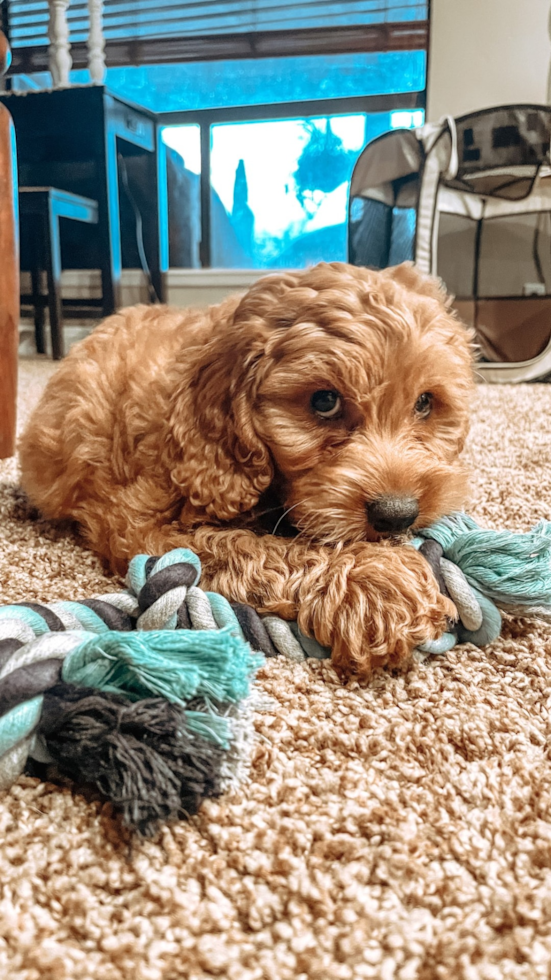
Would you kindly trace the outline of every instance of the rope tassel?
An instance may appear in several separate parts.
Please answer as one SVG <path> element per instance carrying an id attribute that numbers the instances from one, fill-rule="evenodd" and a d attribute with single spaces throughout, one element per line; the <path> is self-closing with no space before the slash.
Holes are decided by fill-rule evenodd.
<path id="1" fill-rule="evenodd" d="M 70 653 L 63 665 L 62 676 L 64 681 L 113 693 L 123 693 L 134 700 L 155 695 L 163 696 L 173 703 L 183 704 L 196 696 L 220 702 L 237 702 L 249 694 L 249 676 L 261 665 L 264 658 L 251 652 L 248 644 L 225 629 L 212 631 L 162 631 L 123 633 L 112 632 L 91 638 Z"/>
<path id="2" fill-rule="evenodd" d="M 234 786 L 246 776 L 253 738 L 253 698 L 251 682 L 264 657 L 253 653 L 247 643 L 226 629 L 213 631 L 102 632 L 96 635 L 81 630 L 45 633 L 25 644 L 17 637 L 0 639 L 0 788 L 5 789 L 23 772 L 29 756 L 40 762 L 55 762 L 60 771 L 79 782 L 93 782 L 121 813 L 126 824 L 150 837 L 161 821 L 196 812 L 201 800 Z M 21 632 L 19 620 L 4 619 L 4 626 L 11 622 L 16 634 Z"/>
<path id="3" fill-rule="evenodd" d="M 161 823 L 196 814 L 202 799 L 220 795 L 223 788 L 221 776 L 224 748 L 190 731 L 185 714 L 181 707 L 161 698 L 153 698 L 132 702 L 117 694 L 98 694 L 97 690 L 58 683 L 45 696 L 37 732 L 44 740 L 47 750 L 60 772 L 74 780 L 78 784 L 93 783 L 122 815 L 124 823 L 148 838 L 153 836 Z"/>
<path id="4" fill-rule="evenodd" d="M 551 522 L 542 519 L 530 532 L 519 533 L 482 529 L 473 518 L 464 513 L 455 513 L 418 532 L 413 542 L 432 564 L 436 563 L 435 574 L 443 576 L 446 588 L 457 608 L 461 619 L 454 634 L 445 634 L 449 639 L 448 650 L 457 640 L 483 646 L 497 638 L 501 631 L 500 609 L 510 614 L 551 622 Z M 433 648 L 441 642 L 437 640 L 423 646 L 421 650 L 428 653 L 445 652 Z"/>

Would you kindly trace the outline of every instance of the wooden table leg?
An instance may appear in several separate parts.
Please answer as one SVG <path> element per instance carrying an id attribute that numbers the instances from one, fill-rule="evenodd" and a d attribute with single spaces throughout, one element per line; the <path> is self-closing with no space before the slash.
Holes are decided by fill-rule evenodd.
<path id="1" fill-rule="evenodd" d="M 19 262 L 17 208 L 17 185 L 15 139 L 11 116 L 5 107 L 0 106 L 0 255 L 2 259 L 0 263 L 0 458 L 9 457 L 15 453 L 16 402 L 19 330 Z"/>

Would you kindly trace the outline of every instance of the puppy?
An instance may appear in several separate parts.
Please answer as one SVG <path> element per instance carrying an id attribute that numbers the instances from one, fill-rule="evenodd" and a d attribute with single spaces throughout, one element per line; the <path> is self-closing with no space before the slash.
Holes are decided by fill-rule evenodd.
<path id="1" fill-rule="evenodd" d="M 396 542 L 406 531 L 424 526 L 464 504 L 467 476 L 458 458 L 465 440 L 473 385 L 471 337 L 449 310 L 438 283 L 407 264 L 380 272 L 333 263 L 263 278 L 245 294 L 202 311 L 136 306 L 112 315 L 70 353 L 48 385 L 21 441 L 22 483 L 30 499 L 48 519 L 73 518 L 90 546 L 121 573 L 135 553 L 159 554 L 180 546 L 190 547 L 201 557 L 203 587 L 222 592 L 228 599 L 250 603 L 259 611 L 298 620 L 302 629 L 333 649 L 333 662 L 341 672 L 365 675 L 376 665 L 405 662 L 415 645 L 439 634 L 456 609 L 441 595 L 427 563 L 412 547 Z"/>

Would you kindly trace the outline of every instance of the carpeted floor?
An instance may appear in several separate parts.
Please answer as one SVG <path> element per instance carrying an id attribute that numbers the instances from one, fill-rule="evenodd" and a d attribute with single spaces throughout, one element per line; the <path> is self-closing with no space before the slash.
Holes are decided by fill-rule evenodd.
<path id="1" fill-rule="evenodd" d="M 551 630 L 518 621 L 508 624 L 500 641 L 485 650 L 464 647 L 397 677 L 380 671 L 368 686 L 340 687 L 328 664 L 297 666 L 274 660 L 260 674 L 260 683 L 280 704 L 276 714 L 257 716 L 259 737 L 251 783 L 239 794 L 205 806 L 195 820 L 168 828 L 155 843 L 129 841 L 106 807 L 71 790 L 25 778 L 0 799 L 0 976 L 9 980 L 168 980 L 225 977 L 235 980 L 485 980 L 549 978 L 551 959 L 551 768 L 548 745 L 551 728 Z M 525 529 L 551 512 L 551 385 L 480 389 L 476 395 L 474 428 L 469 451 L 475 470 L 472 513 L 492 526 Z M 83 597 L 109 585 L 97 561 L 76 545 L 70 535 L 29 520 L 15 486 L 15 461 L 0 463 L 0 601 Z M 49 362 L 21 362 L 21 422 L 53 367 Z"/>

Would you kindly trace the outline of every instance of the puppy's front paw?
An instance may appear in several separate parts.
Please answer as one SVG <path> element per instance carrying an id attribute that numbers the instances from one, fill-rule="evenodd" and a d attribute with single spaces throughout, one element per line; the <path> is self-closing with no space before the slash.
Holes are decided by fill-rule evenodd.
<path id="1" fill-rule="evenodd" d="M 411 547 L 389 548 L 367 544 L 358 546 L 338 556 L 331 567 L 331 578 L 321 584 L 314 597 L 306 597 L 299 612 L 299 622 L 304 629 L 313 631 L 319 642 L 332 648 L 332 662 L 342 674 L 368 675 L 375 666 L 401 664 L 408 660 L 412 651 L 417 645 L 440 636 L 446 629 L 448 620 L 457 620 L 457 612 L 453 602 L 441 594 L 428 562 Z"/>

